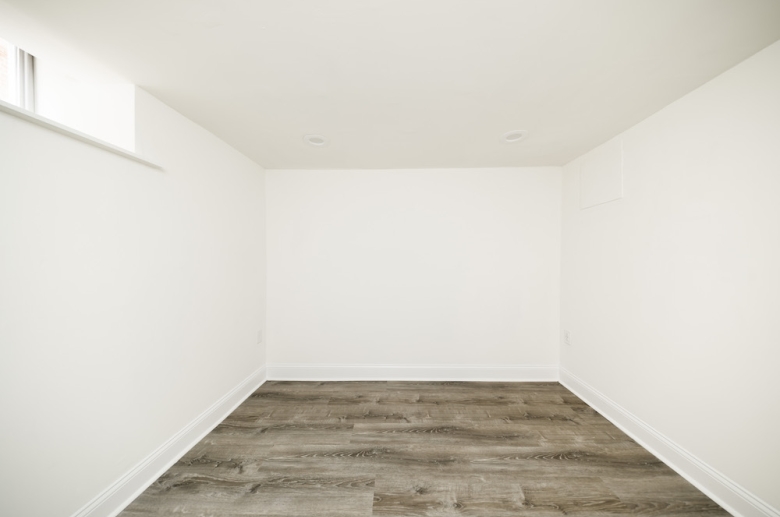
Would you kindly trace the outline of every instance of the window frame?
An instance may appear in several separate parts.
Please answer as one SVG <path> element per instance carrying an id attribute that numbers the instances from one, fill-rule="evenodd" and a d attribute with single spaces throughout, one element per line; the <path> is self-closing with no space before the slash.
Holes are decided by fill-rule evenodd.
<path id="1" fill-rule="evenodd" d="M 10 89 L 9 98 L 4 101 L 26 110 L 35 112 L 35 61 L 34 56 L 21 48 L 8 41 L 3 39 L 2 41 L 7 49 L 8 68 L 7 70 Z"/>

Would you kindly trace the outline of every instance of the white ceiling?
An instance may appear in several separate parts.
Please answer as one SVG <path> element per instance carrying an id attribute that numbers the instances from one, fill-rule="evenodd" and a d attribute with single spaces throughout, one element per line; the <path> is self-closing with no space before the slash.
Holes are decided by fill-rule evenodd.
<path id="1" fill-rule="evenodd" d="M 561 165 L 619 133 L 752 54 L 780 38 L 780 0 L 118 0 L 10 0 L 13 6 L 54 30 L 59 37 L 97 58 L 268 168 L 395 168 Z M 499 136 L 513 129 L 529 130 L 528 138 L 517 144 L 502 144 Z M 303 143 L 304 134 L 326 135 L 330 145 L 316 148 Z"/>

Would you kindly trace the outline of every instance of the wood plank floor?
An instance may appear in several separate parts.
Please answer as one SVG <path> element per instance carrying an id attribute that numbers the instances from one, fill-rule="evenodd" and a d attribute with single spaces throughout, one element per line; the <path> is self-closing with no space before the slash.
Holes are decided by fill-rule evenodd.
<path id="1" fill-rule="evenodd" d="M 451 516 L 500 517 L 525 515 L 542 517 L 566 515 L 595 516 L 637 515 L 716 516 L 729 514 L 558 383 L 383 382 L 267 382 L 140 496 L 120 516 L 282 517 Z"/>

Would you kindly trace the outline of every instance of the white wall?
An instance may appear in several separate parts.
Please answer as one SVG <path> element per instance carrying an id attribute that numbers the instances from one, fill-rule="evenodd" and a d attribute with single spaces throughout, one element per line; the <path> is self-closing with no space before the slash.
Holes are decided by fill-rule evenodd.
<path id="1" fill-rule="evenodd" d="M 562 366 L 689 452 L 769 504 L 780 510 L 780 448 L 777 437 L 780 426 L 780 333 L 780 72 L 780 41 L 623 133 L 625 198 L 581 211 L 579 207 L 579 167 L 587 155 L 565 166 L 563 188 L 562 326 L 572 332 L 573 345 L 562 345 Z"/>
<path id="2" fill-rule="evenodd" d="M 264 364 L 264 352 L 256 337 L 264 322 L 264 173 L 261 167 L 141 90 L 137 98 L 139 151 L 155 157 L 165 168 L 159 171 L 0 112 L 0 374 L 0 458 L 0 512 L 4 515 L 69 516 Z"/>
<path id="3" fill-rule="evenodd" d="M 268 363 L 381 365 L 556 365 L 558 361 L 560 218 L 560 168 L 424 170 L 267 170 L 268 222 Z"/>

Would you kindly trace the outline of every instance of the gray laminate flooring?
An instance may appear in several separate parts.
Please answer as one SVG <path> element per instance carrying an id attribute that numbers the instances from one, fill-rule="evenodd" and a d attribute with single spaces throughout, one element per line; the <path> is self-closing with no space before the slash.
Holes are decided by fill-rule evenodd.
<path id="1" fill-rule="evenodd" d="M 359 517 L 376 516 L 466 516 L 485 517 L 578 515 L 583 516 L 649 515 L 700 516 L 729 515 L 725 511 L 558 383 L 392 382 L 267 382 L 140 496 L 120 516 L 197 516 L 208 517 L 285 516 Z"/>

